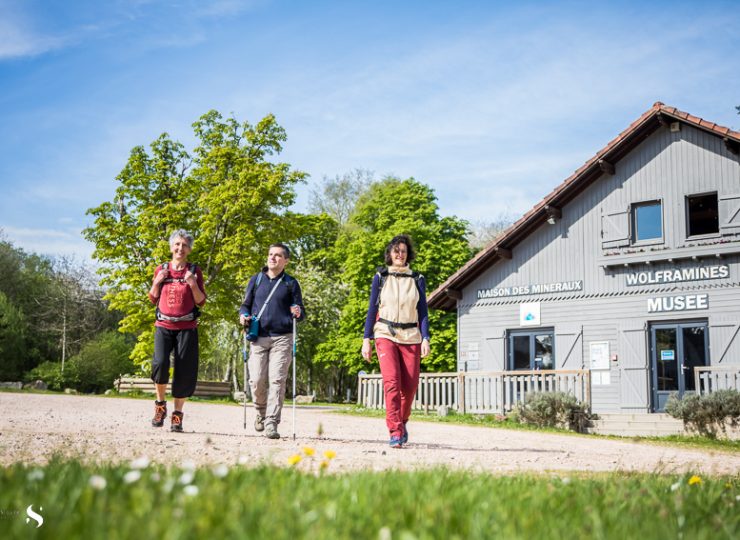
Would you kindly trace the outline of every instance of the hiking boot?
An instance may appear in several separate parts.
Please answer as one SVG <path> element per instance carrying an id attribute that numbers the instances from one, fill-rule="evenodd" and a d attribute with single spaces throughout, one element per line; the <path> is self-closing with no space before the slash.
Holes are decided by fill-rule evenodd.
<path id="1" fill-rule="evenodd" d="M 265 426 L 265 436 L 270 439 L 280 439 L 280 435 L 277 431 L 276 426 L 273 424 L 269 424 Z"/>
<path id="2" fill-rule="evenodd" d="M 183 417 L 183 413 L 179 411 L 173 411 L 171 418 L 171 432 L 183 432 L 182 421 Z"/>
<path id="3" fill-rule="evenodd" d="M 408 432 L 406 427 L 406 423 L 404 423 L 403 430 L 403 434 L 401 438 L 401 443 L 405 445 L 408 441 Z"/>
<path id="4" fill-rule="evenodd" d="M 167 415 L 167 401 L 155 401 L 155 411 L 154 416 L 151 422 L 153 427 L 162 427 L 165 419 Z"/>
<path id="5" fill-rule="evenodd" d="M 402 438 L 397 436 L 392 436 L 390 439 L 389 443 L 390 447 L 395 448 L 402 448 Z"/>
<path id="6" fill-rule="evenodd" d="M 255 431 L 260 432 L 264 431 L 265 427 L 264 422 L 264 417 L 258 414 L 257 415 L 254 422 L 254 427 Z"/>

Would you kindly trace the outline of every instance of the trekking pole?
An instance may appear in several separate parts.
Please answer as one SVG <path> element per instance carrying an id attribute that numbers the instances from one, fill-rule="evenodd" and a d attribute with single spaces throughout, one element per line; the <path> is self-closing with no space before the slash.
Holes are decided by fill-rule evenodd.
<path id="1" fill-rule="evenodd" d="M 246 326 L 243 330 L 243 348 L 242 352 L 243 358 L 243 369 L 244 377 L 243 381 L 244 403 L 243 409 L 244 421 L 244 428 L 246 431 L 247 423 L 247 383 L 248 385 L 247 376 L 247 333 Z"/>
<path id="2" fill-rule="evenodd" d="M 293 435 L 293 441 L 296 437 L 295 433 L 296 417 L 296 352 L 297 338 L 296 321 L 296 317 L 293 317 L 293 352 L 292 356 L 293 370 L 293 409 L 292 413 Z"/>

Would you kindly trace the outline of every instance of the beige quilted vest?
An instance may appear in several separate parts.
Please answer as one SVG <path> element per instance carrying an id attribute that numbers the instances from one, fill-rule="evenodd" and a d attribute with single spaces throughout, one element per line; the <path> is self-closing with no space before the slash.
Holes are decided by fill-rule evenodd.
<path id="1" fill-rule="evenodd" d="M 401 323 L 418 323 L 417 304 L 419 300 L 419 294 L 415 279 L 388 275 L 380 294 L 380 302 L 378 308 L 379 318 Z M 387 325 L 377 321 L 374 326 L 374 338 L 385 338 L 401 344 L 416 344 L 421 343 L 422 337 L 418 327 L 405 329 L 399 328 L 394 328 L 395 336 L 391 334 Z M 389 272 L 411 274 L 410 267 L 388 267 Z"/>

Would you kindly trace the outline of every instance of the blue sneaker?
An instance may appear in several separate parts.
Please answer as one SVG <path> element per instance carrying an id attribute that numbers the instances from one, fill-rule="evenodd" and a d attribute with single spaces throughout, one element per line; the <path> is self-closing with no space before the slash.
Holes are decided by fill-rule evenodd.
<path id="1" fill-rule="evenodd" d="M 406 423 L 404 423 L 403 434 L 401 438 L 401 443 L 405 445 L 408 441 L 408 432 L 406 427 Z"/>
<path id="2" fill-rule="evenodd" d="M 402 440 L 401 438 L 396 436 L 392 436 L 389 443 L 390 447 L 395 448 L 401 448 L 402 446 Z"/>

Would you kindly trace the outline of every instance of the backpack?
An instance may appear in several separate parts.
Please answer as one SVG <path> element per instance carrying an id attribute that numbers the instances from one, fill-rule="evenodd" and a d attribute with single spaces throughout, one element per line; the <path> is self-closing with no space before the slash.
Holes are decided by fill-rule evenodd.
<path id="1" fill-rule="evenodd" d="M 379 305 L 381 296 L 382 289 L 389 275 L 397 277 L 406 277 L 414 279 L 417 290 L 421 294 L 419 282 L 423 275 L 416 271 L 412 271 L 412 274 L 390 272 L 387 267 L 378 267 L 377 274 L 379 277 L 379 285 L 378 294 L 376 302 L 376 305 Z"/>
<path id="2" fill-rule="evenodd" d="M 178 322 L 185 321 L 192 321 L 197 319 L 201 315 L 199 307 L 196 304 L 191 312 L 181 317 L 171 317 L 163 314 L 159 311 L 158 302 L 155 311 L 156 320 L 159 321 Z M 176 278 L 168 277 L 163 280 L 161 284 L 176 282 L 183 283 L 185 282 L 184 278 Z M 188 263 L 188 270 L 192 273 L 197 275 L 197 265 L 193 263 Z M 167 270 L 169 267 L 169 262 L 164 262 L 161 266 L 161 270 Z"/>

